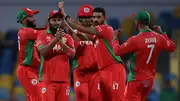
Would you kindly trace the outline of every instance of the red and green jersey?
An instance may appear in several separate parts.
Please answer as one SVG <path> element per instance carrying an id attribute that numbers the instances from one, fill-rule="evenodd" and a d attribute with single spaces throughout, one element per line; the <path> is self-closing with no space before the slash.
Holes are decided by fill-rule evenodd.
<path id="1" fill-rule="evenodd" d="M 95 33 L 98 40 L 98 43 L 96 44 L 98 44 L 95 49 L 97 53 L 98 68 L 99 67 L 101 69 L 105 67 L 110 66 L 110 65 L 122 62 L 121 58 L 117 56 L 115 56 L 115 55 L 112 48 L 112 41 L 114 34 L 113 28 L 110 26 L 106 24 L 102 24 L 104 25 L 100 25 L 93 27 L 91 27 L 94 32 L 94 35 Z"/>
<path id="2" fill-rule="evenodd" d="M 172 52 L 175 51 L 175 47 L 176 48 L 173 42 L 169 39 L 168 38 L 166 34 L 165 34 L 162 35 L 150 30 L 141 30 L 139 34 L 130 38 L 124 43 L 121 46 L 119 45 L 117 40 L 116 39 L 113 43 L 113 49 L 115 53 L 115 54 L 120 56 L 124 54 L 133 52 L 133 56 L 131 57 L 130 72 L 128 79 L 128 81 L 138 80 L 142 80 L 154 78 L 156 71 L 156 62 L 158 55 L 160 51 L 164 50 Z"/>
<path id="3" fill-rule="evenodd" d="M 63 49 L 61 47 L 59 42 L 55 45 L 51 51 L 50 50 L 46 56 L 44 56 L 40 55 L 40 62 L 41 60 L 39 78 L 41 82 L 42 80 L 42 78 L 48 81 L 60 81 L 69 82 L 70 74 L 69 57 L 73 56 L 75 52 L 73 49 L 74 49 L 74 42 L 70 35 L 66 34 L 65 33 L 62 39 L 63 42 L 70 47 L 72 48 L 70 49 L 65 53 L 62 52 Z M 36 41 L 36 46 L 38 47 L 38 51 L 39 50 L 50 43 L 54 38 L 54 37 L 51 33 L 49 29 L 43 33 L 39 34 L 39 35 Z M 46 71 L 45 72 L 45 73 L 42 72 Z M 46 75 L 43 75 L 44 74 Z"/>
<path id="4" fill-rule="evenodd" d="M 73 68 L 75 68 L 79 70 L 87 70 L 95 68 L 97 68 L 97 58 L 96 53 L 94 48 L 94 44 L 95 45 L 93 41 L 75 41 L 76 52 L 74 61 L 73 62 Z M 93 37 L 91 35 L 87 35 L 91 38 Z"/>
<path id="5" fill-rule="evenodd" d="M 20 28 L 20 30 L 18 34 L 18 40 L 19 54 L 19 58 L 18 63 L 22 65 L 29 66 L 33 67 L 34 68 L 38 69 L 38 67 L 40 63 L 39 57 L 38 54 L 36 46 L 35 48 L 34 45 L 35 41 L 37 38 L 39 32 L 38 31 L 31 28 Z"/>

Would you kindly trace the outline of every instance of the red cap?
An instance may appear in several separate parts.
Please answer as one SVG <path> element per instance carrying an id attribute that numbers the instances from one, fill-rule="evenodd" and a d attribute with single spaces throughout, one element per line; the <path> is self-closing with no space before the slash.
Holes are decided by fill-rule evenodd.
<path id="1" fill-rule="evenodd" d="M 38 13 L 40 11 L 38 10 L 32 10 L 28 8 L 22 8 L 22 9 L 18 11 L 17 16 L 17 22 L 19 22 L 23 20 L 25 18 L 29 16 L 33 16 L 33 15 Z"/>
<path id="2" fill-rule="evenodd" d="M 39 13 L 39 10 L 32 10 L 28 8 L 22 8 L 22 10 L 26 12 L 26 14 L 30 15 L 28 16 L 33 16 L 35 14 Z"/>
<path id="3" fill-rule="evenodd" d="M 88 5 L 84 5 L 80 7 L 78 12 L 78 16 L 92 16 L 94 8 L 92 7 L 94 6 Z"/>
<path id="4" fill-rule="evenodd" d="M 54 15 L 58 14 L 63 17 L 63 15 L 60 11 L 56 10 L 52 10 L 49 14 L 49 18 L 53 17 Z"/>

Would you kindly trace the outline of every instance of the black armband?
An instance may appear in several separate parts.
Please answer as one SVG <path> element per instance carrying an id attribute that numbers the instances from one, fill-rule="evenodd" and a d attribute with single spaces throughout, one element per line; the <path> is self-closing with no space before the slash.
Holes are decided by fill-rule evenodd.
<path id="1" fill-rule="evenodd" d="M 66 20 L 71 17 L 68 15 L 66 15 L 65 20 Z"/>

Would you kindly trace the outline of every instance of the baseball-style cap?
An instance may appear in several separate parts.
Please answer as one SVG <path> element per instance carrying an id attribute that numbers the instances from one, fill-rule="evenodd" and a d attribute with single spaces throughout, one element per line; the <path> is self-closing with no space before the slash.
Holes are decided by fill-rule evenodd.
<path id="1" fill-rule="evenodd" d="M 57 10 L 52 10 L 49 14 L 49 18 L 51 18 L 55 15 L 58 14 L 63 17 L 63 16 L 62 12 L 61 12 Z"/>
<path id="2" fill-rule="evenodd" d="M 92 7 L 94 6 L 88 5 L 84 5 L 80 7 L 78 12 L 78 16 L 92 16 L 94 8 Z"/>
<path id="3" fill-rule="evenodd" d="M 150 23 L 150 14 L 146 11 L 142 11 L 144 12 L 138 12 L 133 14 L 132 17 L 135 19 L 141 24 L 149 25 Z"/>
<path id="4" fill-rule="evenodd" d="M 40 11 L 38 10 L 32 10 L 28 8 L 22 8 L 22 9 L 18 11 L 17 16 L 17 22 L 20 22 L 25 18 L 29 16 L 32 16 L 38 13 Z"/>

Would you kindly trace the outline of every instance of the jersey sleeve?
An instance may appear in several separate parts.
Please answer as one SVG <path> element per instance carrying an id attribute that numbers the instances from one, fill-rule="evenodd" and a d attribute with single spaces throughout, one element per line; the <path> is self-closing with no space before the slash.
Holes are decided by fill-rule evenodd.
<path id="1" fill-rule="evenodd" d="M 161 34 L 162 40 L 162 45 L 161 43 L 162 48 L 166 51 L 173 52 L 176 50 L 176 47 L 173 41 L 168 38 L 167 34 L 163 34 L 162 36 Z"/>
<path id="2" fill-rule="evenodd" d="M 75 54 L 75 50 L 74 41 L 70 35 L 66 34 L 65 38 L 66 37 L 67 38 L 66 45 L 68 45 L 70 47 L 67 52 L 66 52 L 68 56 L 73 57 Z"/>
<path id="3" fill-rule="evenodd" d="M 134 37 L 129 38 L 126 42 L 125 42 L 121 45 L 119 45 L 119 41 L 118 40 L 114 40 L 112 44 L 113 44 L 113 50 L 115 54 L 115 55 L 120 56 L 125 54 L 128 53 L 135 51 L 136 47 L 136 45 L 134 43 Z"/>
<path id="4" fill-rule="evenodd" d="M 113 27 L 111 27 L 107 25 L 99 25 L 97 26 L 93 27 L 95 26 L 91 26 L 92 31 L 93 29 L 94 34 L 98 36 L 99 37 L 105 38 L 106 39 L 110 37 L 113 37 L 114 32 L 112 28 Z"/>
<path id="5" fill-rule="evenodd" d="M 28 40 L 36 40 L 38 35 L 39 34 L 37 30 L 31 29 L 27 29 L 25 30 L 26 34 L 25 32 L 24 37 Z"/>
<path id="6" fill-rule="evenodd" d="M 36 45 L 38 49 L 39 50 L 45 46 L 47 44 L 46 39 L 46 35 L 44 33 L 40 33 L 42 34 L 39 34 L 36 41 Z"/>

